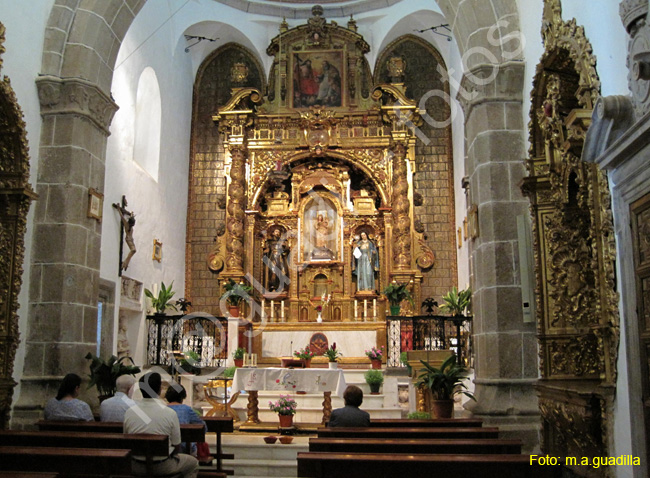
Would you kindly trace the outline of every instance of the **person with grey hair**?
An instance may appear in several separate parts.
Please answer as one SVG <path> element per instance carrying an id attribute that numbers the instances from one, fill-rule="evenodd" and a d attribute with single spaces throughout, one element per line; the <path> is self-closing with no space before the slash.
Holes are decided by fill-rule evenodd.
<path id="1" fill-rule="evenodd" d="M 102 402 L 100 406 L 100 420 L 104 422 L 123 422 L 125 411 L 136 404 L 132 399 L 133 391 L 133 386 L 137 380 L 131 375 L 122 375 L 116 379 L 116 392 L 114 396 Z"/>

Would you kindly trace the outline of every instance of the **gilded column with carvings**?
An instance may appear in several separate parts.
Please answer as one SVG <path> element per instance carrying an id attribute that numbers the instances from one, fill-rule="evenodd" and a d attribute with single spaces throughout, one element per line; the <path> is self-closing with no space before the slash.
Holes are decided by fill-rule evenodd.
<path id="1" fill-rule="evenodd" d="M 245 175 L 246 167 L 246 150 L 241 146 L 238 145 L 231 148 L 230 152 L 232 161 L 230 172 L 230 184 L 228 188 L 228 195 L 227 216 L 226 220 L 228 236 L 226 247 L 226 272 L 235 275 L 242 275 L 244 271 L 244 230 L 246 199 L 246 179 Z"/>
<path id="2" fill-rule="evenodd" d="M 410 268 L 411 262 L 411 233 L 410 204 L 408 194 L 408 183 L 406 157 L 406 147 L 404 143 L 399 142 L 394 144 L 392 148 L 393 158 L 393 197 L 392 201 L 393 205 L 394 229 L 393 261 L 395 270 L 406 270 Z"/>

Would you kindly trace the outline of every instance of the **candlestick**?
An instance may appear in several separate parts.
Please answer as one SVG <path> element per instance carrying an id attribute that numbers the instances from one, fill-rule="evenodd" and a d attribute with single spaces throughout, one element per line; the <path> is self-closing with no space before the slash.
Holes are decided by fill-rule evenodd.
<path id="1" fill-rule="evenodd" d="M 257 355 L 258 354 L 254 353 L 252 355 L 251 353 L 252 363 L 252 367 L 257 367 Z"/>
<path id="2" fill-rule="evenodd" d="M 358 317 L 358 301 L 359 300 L 355 299 L 354 304 L 354 315 L 355 321 Z"/>
<path id="3" fill-rule="evenodd" d="M 285 317 L 285 302 L 283 299 L 281 302 L 281 319 L 284 319 Z"/>
<path id="4" fill-rule="evenodd" d="M 274 309 L 274 302 L 272 299 L 270 302 L 271 312 L 271 316 L 270 314 L 271 320 L 272 322 L 275 316 Z"/>
<path id="5" fill-rule="evenodd" d="M 265 300 L 266 299 L 262 298 L 261 309 L 261 320 L 264 321 L 266 317 L 265 310 Z"/>
<path id="6" fill-rule="evenodd" d="M 377 303 L 376 298 L 373 298 L 373 317 L 376 321 L 377 315 Z"/>
<path id="7" fill-rule="evenodd" d="M 363 316 L 364 320 L 367 320 L 367 303 L 368 303 L 367 299 L 364 299 L 364 312 Z"/>

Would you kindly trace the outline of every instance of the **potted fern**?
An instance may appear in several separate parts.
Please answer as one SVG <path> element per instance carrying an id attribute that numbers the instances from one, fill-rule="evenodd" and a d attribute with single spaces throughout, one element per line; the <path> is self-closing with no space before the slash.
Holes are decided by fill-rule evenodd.
<path id="1" fill-rule="evenodd" d="M 150 299 L 152 307 L 156 310 L 156 315 L 165 315 L 165 312 L 168 307 L 177 310 L 177 307 L 170 302 L 175 293 L 172 289 L 173 285 L 173 280 L 167 289 L 163 281 L 161 283 L 161 287 L 156 297 L 148 288 L 144 289 L 145 296 Z"/>
<path id="2" fill-rule="evenodd" d="M 444 304 L 440 308 L 441 311 L 449 312 L 453 316 L 460 316 L 464 315 L 465 311 L 471 304 L 471 289 L 469 288 L 460 291 L 454 286 L 451 291 L 442 297 Z"/>
<path id="3" fill-rule="evenodd" d="M 439 369 L 421 360 L 421 362 L 425 368 L 420 369 L 420 374 L 417 378 L 416 386 L 420 387 L 425 387 L 431 390 L 432 397 L 431 412 L 437 418 L 452 418 L 453 414 L 454 400 L 454 396 L 458 394 L 462 394 L 475 401 L 474 395 L 468 391 L 466 386 L 463 382 L 468 379 L 468 370 L 456 363 L 456 356 L 452 354 L 443 362 Z"/>
<path id="4" fill-rule="evenodd" d="M 407 283 L 400 284 L 393 282 L 384 289 L 384 294 L 389 302 L 391 315 L 395 316 L 400 314 L 400 305 L 404 300 L 408 300 L 412 307 L 415 305 L 411 294 L 407 287 L 409 287 Z"/>

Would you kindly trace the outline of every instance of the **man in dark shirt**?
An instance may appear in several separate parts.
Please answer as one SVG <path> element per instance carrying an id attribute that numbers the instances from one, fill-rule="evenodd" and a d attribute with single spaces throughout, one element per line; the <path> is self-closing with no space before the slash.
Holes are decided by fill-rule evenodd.
<path id="1" fill-rule="evenodd" d="M 329 420 L 328 427 L 370 427 L 370 418 L 368 412 L 358 409 L 363 400 L 363 391 L 358 387 L 354 385 L 350 385 L 346 389 L 343 396 L 345 404 L 345 408 L 340 408 L 333 411 Z"/>

